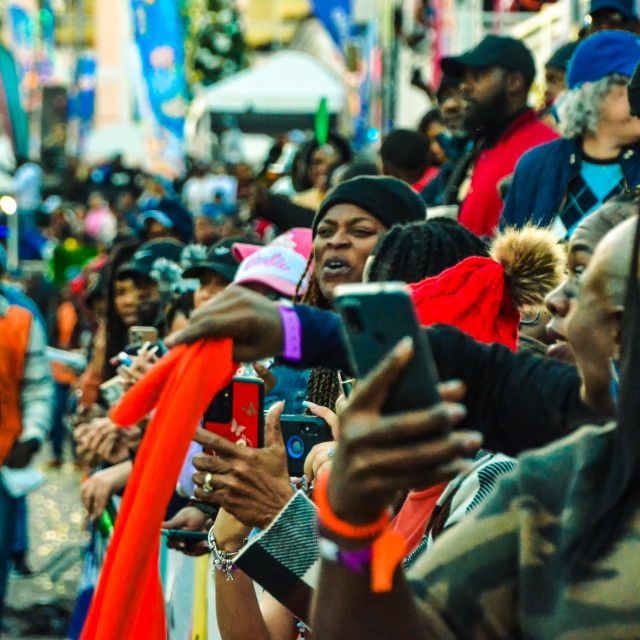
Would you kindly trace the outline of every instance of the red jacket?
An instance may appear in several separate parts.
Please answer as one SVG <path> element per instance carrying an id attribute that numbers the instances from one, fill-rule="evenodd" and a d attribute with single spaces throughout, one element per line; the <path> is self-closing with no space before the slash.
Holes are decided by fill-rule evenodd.
<path id="1" fill-rule="evenodd" d="M 501 137 L 495 146 L 481 151 L 472 174 L 470 188 L 461 206 L 459 217 L 459 222 L 479 236 L 492 235 L 496 227 L 504 204 L 499 195 L 498 185 L 506 177 L 512 174 L 519 159 L 525 152 L 534 147 L 558 138 L 559 134 L 539 120 L 534 110 L 529 109 L 514 121 Z"/>

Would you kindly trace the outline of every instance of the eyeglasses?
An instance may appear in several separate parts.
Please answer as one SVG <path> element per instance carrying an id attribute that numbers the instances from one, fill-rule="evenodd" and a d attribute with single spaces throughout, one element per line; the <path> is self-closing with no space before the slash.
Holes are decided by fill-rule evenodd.
<path id="1" fill-rule="evenodd" d="M 542 311 L 543 310 L 539 307 L 521 311 L 520 325 L 534 325 L 538 323 L 540 319 Z"/>
<path id="2" fill-rule="evenodd" d="M 341 371 L 338 371 L 338 377 L 342 392 L 346 399 L 348 398 L 352 390 L 355 380 L 354 378 L 347 379 L 343 378 L 343 375 Z"/>

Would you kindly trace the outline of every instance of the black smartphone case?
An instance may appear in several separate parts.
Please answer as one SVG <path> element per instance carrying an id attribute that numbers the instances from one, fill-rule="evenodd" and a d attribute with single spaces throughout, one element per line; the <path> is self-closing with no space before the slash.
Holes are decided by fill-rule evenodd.
<path id="1" fill-rule="evenodd" d="M 382 290 L 376 293 L 345 293 L 334 298 L 334 307 L 341 318 L 349 356 L 358 378 L 363 378 L 378 365 L 400 340 L 407 336 L 413 337 L 414 355 L 400 376 L 383 407 L 383 413 L 388 414 L 426 408 L 440 401 L 437 385 L 439 377 L 427 337 L 419 323 L 411 298 L 404 289 L 390 287 L 387 291 Z"/>
<path id="2" fill-rule="evenodd" d="M 287 452 L 288 470 L 289 476 L 302 477 L 306 458 L 312 448 L 317 444 L 332 440 L 332 434 L 330 428 L 324 420 L 315 416 L 305 416 L 283 415 L 281 419 L 281 427 L 283 439 Z"/>

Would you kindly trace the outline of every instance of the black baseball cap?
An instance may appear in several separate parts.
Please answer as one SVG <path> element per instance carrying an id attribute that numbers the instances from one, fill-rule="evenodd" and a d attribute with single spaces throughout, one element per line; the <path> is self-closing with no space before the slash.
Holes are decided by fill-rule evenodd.
<path id="1" fill-rule="evenodd" d="M 500 67 L 510 71 L 521 72 L 528 83 L 532 83 L 536 74 L 535 64 L 531 51 L 519 40 L 504 36 L 488 35 L 474 48 L 458 56 L 443 58 L 441 62 L 441 68 L 444 73 L 454 77 L 462 77 L 467 67 Z"/>
<path id="2" fill-rule="evenodd" d="M 626 18 L 632 20 L 638 20 L 638 14 L 635 0 L 592 0 L 590 6 L 589 15 L 593 15 L 597 12 L 602 12 L 606 11 L 611 12 L 617 12 L 621 14 Z"/>
<path id="3" fill-rule="evenodd" d="M 548 61 L 545 65 L 545 68 L 557 69 L 566 72 L 569 64 L 570 59 L 578 45 L 579 41 L 569 43 L 565 44 L 556 49 Z"/>
<path id="4" fill-rule="evenodd" d="M 140 246 L 130 261 L 124 264 L 118 269 L 117 278 L 121 279 L 129 277 L 140 276 L 151 277 L 151 273 L 154 268 L 154 263 L 161 258 L 164 258 L 179 265 L 181 255 L 184 245 L 178 241 L 167 239 L 160 239 L 147 242 Z"/>
<path id="5" fill-rule="evenodd" d="M 183 278 L 198 278 L 206 271 L 213 271 L 221 275 L 230 282 L 232 281 L 240 264 L 234 256 L 232 249 L 233 245 L 239 242 L 248 243 L 254 243 L 246 238 L 236 237 L 220 240 L 209 248 L 206 254 L 206 258 L 191 265 L 183 273 Z"/>

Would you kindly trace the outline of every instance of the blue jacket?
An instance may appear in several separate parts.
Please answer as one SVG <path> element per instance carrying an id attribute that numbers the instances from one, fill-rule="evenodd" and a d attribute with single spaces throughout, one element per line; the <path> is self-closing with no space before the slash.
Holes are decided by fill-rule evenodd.
<path id="1" fill-rule="evenodd" d="M 508 226 L 523 227 L 528 221 L 544 227 L 550 225 L 557 214 L 563 209 L 567 195 L 567 188 L 570 181 L 580 170 L 581 162 L 580 148 L 574 139 L 562 138 L 533 148 L 523 155 L 517 165 L 500 220 L 500 229 Z M 635 145 L 620 153 L 619 160 L 626 182 L 625 186 L 631 189 L 640 184 L 640 145 Z"/>

